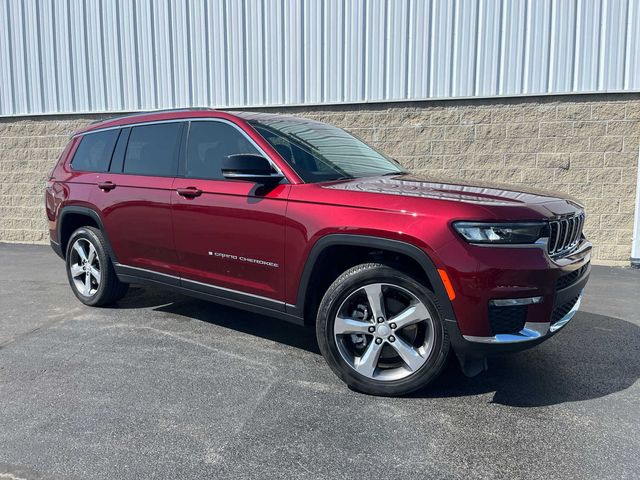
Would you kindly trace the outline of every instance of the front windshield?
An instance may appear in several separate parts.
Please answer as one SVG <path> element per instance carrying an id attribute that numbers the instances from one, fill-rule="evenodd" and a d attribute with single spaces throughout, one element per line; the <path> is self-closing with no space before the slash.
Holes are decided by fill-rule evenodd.
<path id="1" fill-rule="evenodd" d="M 291 166 L 304 181 L 309 183 L 383 175 L 406 173 L 398 164 L 341 129 L 323 123 L 287 118 L 267 118 L 248 121 L 260 134 Z"/>

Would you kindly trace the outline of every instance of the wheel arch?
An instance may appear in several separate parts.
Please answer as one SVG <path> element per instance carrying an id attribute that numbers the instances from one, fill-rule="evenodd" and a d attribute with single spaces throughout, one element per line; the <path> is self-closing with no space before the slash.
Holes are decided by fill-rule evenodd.
<path id="1" fill-rule="evenodd" d="M 337 276 L 330 275 L 326 278 L 321 277 L 324 272 L 331 268 L 323 265 L 335 265 L 335 262 L 322 262 L 328 255 L 341 249 L 351 254 L 345 268 L 339 273 L 356 264 L 373 259 L 380 260 L 376 255 L 385 257 L 382 261 L 397 267 L 408 273 L 418 277 L 422 276 L 428 282 L 428 286 L 435 294 L 447 319 L 456 320 L 453 308 L 434 263 L 427 253 L 414 245 L 406 242 L 378 237 L 352 234 L 329 234 L 319 239 L 313 246 L 306 260 L 298 287 L 296 299 L 296 305 L 287 305 L 287 311 L 303 318 L 306 324 L 312 324 L 314 320 L 314 313 L 326 289 Z M 365 257 L 357 255 L 366 253 Z M 399 259 L 401 263 L 394 263 Z"/>
<path id="2" fill-rule="evenodd" d="M 58 238 L 60 245 L 60 250 L 64 259 L 66 256 L 66 250 L 68 241 L 74 231 L 78 228 L 85 226 L 90 226 L 100 229 L 106 242 L 106 246 L 109 255 L 114 262 L 117 261 L 110 242 L 101 217 L 97 211 L 89 207 L 72 205 L 63 207 L 60 212 L 58 224 Z"/>

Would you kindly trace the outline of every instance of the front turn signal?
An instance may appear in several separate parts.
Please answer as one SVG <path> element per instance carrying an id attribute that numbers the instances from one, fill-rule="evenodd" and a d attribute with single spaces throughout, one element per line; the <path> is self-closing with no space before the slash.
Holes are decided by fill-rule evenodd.
<path id="1" fill-rule="evenodd" d="M 448 296 L 451 301 L 455 300 L 456 295 L 451 282 L 446 271 L 442 269 L 437 270 L 443 283 Z"/>

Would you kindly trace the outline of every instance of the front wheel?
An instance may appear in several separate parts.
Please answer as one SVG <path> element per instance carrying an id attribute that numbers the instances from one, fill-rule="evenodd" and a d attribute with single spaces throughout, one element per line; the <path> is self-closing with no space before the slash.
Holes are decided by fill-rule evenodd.
<path id="1" fill-rule="evenodd" d="M 332 370 L 353 389 L 370 394 L 388 396 L 407 394 L 426 385 L 436 378 L 445 364 L 449 349 L 449 341 L 436 298 L 429 290 L 413 278 L 386 265 L 370 263 L 356 266 L 343 273 L 329 288 L 322 299 L 317 315 L 316 332 L 320 350 Z"/>

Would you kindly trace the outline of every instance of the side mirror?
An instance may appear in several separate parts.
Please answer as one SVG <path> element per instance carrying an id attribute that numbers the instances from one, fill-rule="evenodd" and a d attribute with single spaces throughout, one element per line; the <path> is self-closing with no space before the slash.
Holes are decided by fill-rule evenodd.
<path id="1" fill-rule="evenodd" d="M 262 156 L 253 154 L 234 154 L 223 159 L 221 171 L 224 178 L 234 180 L 241 180 L 264 184 L 275 184 L 282 180 L 283 176 L 279 173 L 275 172 L 270 162 Z"/>

